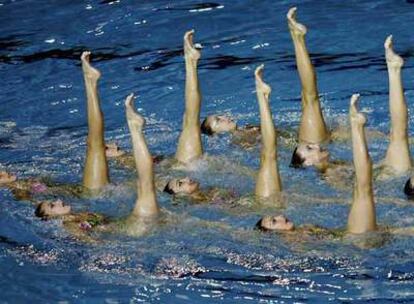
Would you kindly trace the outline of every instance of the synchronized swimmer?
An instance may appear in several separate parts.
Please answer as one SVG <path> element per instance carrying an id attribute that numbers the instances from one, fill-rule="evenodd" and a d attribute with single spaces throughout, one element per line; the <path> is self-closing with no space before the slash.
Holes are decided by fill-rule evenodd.
<path id="1" fill-rule="evenodd" d="M 57 185 L 36 178 L 18 179 L 16 175 L 0 170 L 0 184 L 9 188 L 17 199 L 37 201 L 35 215 L 44 220 L 59 218 L 63 220 L 63 226 L 74 235 L 80 238 L 92 231 L 114 231 L 137 234 L 160 224 L 164 213 L 160 208 L 157 198 L 159 191 L 197 203 L 227 202 L 237 200 L 237 195 L 231 190 L 215 188 L 203 188 L 200 183 L 187 177 L 172 178 L 164 171 L 158 177 L 154 172 L 154 164 L 164 161 L 164 156 L 152 156 L 148 148 L 143 131 L 145 120 L 135 109 L 133 93 L 127 97 L 125 103 L 126 118 L 132 142 L 132 155 L 125 152 L 114 143 L 105 143 L 104 132 L 104 121 L 97 85 L 102 74 L 90 64 L 90 52 L 82 52 L 81 59 L 86 95 L 88 134 L 82 185 Z M 319 238 L 341 238 L 345 235 L 362 235 L 378 231 L 390 233 L 411 233 L 413 228 L 381 228 L 377 224 L 373 188 L 373 165 L 369 154 L 365 130 L 366 118 L 357 108 L 359 94 L 352 94 L 349 111 L 353 157 L 353 166 L 344 162 L 330 160 L 328 151 L 324 145 L 340 137 L 335 130 L 329 130 L 325 122 L 319 97 L 316 74 L 307 49 L 305 39 L 307 28 L 296 20 L 296 7 L 292 7 L 287 14 L 287 21 L 294 48 L 297 68 L 301 84 L 301 97 L 302 113 L 297 138 L 298 145 L 294 149 L 290 167 L 299 168 L 314 166 L 333 187 L 343 180 L 354 179 L 353 196 L 346 228 L 332 230 L 308 224 L 297 226 L 283 215 L 265 215 L 256 223 L 256 228 L 262 231 L 274 231 L 294 239 L 315 236 Z M 200 123 L 202 95 L 198 78 L 198 64 L 202 52 L 193 44 L 194 29 L 185 33 L 183 41 L 185 68 L 185 109 L 174 161 L 183 166 L 188 166 L 203 157 L 202 134 L 210 135 L 222 133 L 231 133 L 234 142 L 245 148 L 260 146 L 260 163 L 255 179 L 255 201 L 259 204 L 266 202 L 274 205 L 280 198 L 283 190 L 278 161 L 278 130 L 275 126 L 270 105 L 271 86 L 263 80 L 264 65 L 259 65 L 254 72 L 257 100 L 259 107 L 260 125 L 239 127 L 231 117 L 222 115 L 209 115 Z M 391 121 L 388 150 L 379 167 L 390 176 L 400 176 L 411 171 L 411 163 L 408 136 L 408 114 L 400 72 L 405 61 L 393 51 L 392 36 L 388 36 L 384 44 L 389 81 L 389 106 Z M 115 220 L 100 214 L 89 212 L 73 212 L 71 206 L 60 199 L 66 195 L 73 196 L 86 192 L 98 193 L 110 183 L 108 159 L 116 159 L 121 163 L 133 165 L 137 172 L 136 188 L 137 196 L 133 209 L 127 217 Z M 407 181 L 404 191 L 409 196 L 414 196 L 414 176 Z M 43 194 L 50 198 L 42 201 L 37 194 Z M 156 184 L 168 177 L 161 187 Z M 172 170 L 171 166 L 160 171 Z"/>
<path id="2" fill-rule="evenodd" d="M 373 188 L 373 170 L 372 161 L 369 155 L 367 142 L 365 132 L 366 117 L 357 108 L 359 94 L 355 94 L 351 97 L 349 113 L 351 127 L 352 145 L 355 175 L 352 204 L 348 217 L 348 221 L 346 229 L 330 229 L 308 224 L 297 227 L 288 219 L 283 215 L 264 216 L 256 223 L 256 229 L 263 231 L 283 233 L 289 239 L 299 240 L 308 238 L 329 239 L 329 238 L 338 239 L 342 238 L 346 235 L 362 235 L 378 231 L 385 233 L 406 234 L 412 234 L 413 227 L 399 228 L 389 227 L 379 228 L 377 224 Z"/>
<path id="3" fill-rule="evenodd" d="M 125 230 L 130 231 L 129 227 L 140 225 L 143 230 L 148 223 L 154 223 L 157 219 L 160 213 L 160 209 L 157 201 L 155 188 L 152 157 L 147 146 L 143 131 L 145 120 L 141 115 L 137 113 L 134 107 L 134 95 L 130 94 L 125 101 L 126 116 L 131 136 L 133 148 L 133 153 L 136 164 L 138 176 L 136 184 L 137 196 L 133 210 L 127 218 L 113 223 L 106 217 L 99 214 L 87 212 L 73 213 L 70 206 L 65 204 L 60 200 L 50 202 L 46 201 L 39 204 L 36 209 L 35 215 L 43 219 L 57 218 L 62 218 L 64 226 L 74 235 L 82 239 L 86 232 L 96 231 L 119 230 Z M 111 223 L 113 227 L 108 228 Z"/>

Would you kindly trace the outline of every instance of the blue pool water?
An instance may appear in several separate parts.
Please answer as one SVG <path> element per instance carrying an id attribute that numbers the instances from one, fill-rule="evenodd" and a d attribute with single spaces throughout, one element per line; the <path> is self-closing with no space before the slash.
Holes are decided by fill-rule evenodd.
<path id="1" fill-rule="evenodd" d="M 292 45 L 284 17 L 291 6 L 298 5 L 298 19 L 308 26 L 308 46 L 318 74 L 319 88 L 327 121 L 332 125 L 341 120 L 347 121 L 348 101 L 352 93 L 361 92 L 361 107 L 367 114 L 369 126 L 388 133 L 388 86 L 383 44 L 386 35 L 394 34 L 395 49 L 406 61 L 403 73 L 406 96 L 411 111 L 414 100 L 414 1 L 264 1 L 231 0 L 216 2 L 188 1 L 64 0 L 56 1 L 0 0 L 0 166 L 23 177 L 48 176 L 59 182 L 80 182 L 85 151 L 86 124 L 84 87 L 79 58 L 82 50 L 92 50 L 92 62 L 102 73 L 100 92 L 106 127 L 106 137 L 128 151 L 131 147 L 122 100 L 132 91 L 138 95 L 136 105 L 147 119 L 146 135 L 153 154 L 174 154 L 181 125 L 183 106 L 184 69 L 181 38 L 186 30 L 196 29 L 195 41 L 203 46 L 199 72 L 203 97 L 202 116 L 212 113 L 225 112 L 235 116 L 240 124 L 258 123 L 258 109 L 254 89 L 253 70 L 260 63 L 265 63 L 265 79 L 272 87 L 271 104 L 276 126 L 296 130 L 300 116 L 300 90 Z M 296 223 L 311 223 L 333 228 L 345 226 L 351 192 L 332 189 L 311 170 L 298 172 L 288 167 L 292 148 L 280 147 L 279 154 L 281 175 L 288 200 L 285 209 L 175 204 L 164 194 L 159 195 L 160 204 L 177 218 L 177 222 L 142 237 L 108 236 L 99 244 L 87 244 L 74 241 L 56 221 L 41 222 L 34 217 L 32 203 L 15 200 L 7 189 L 1 189 L 0 230 L 0 302 L 13 303 L 35 302 L 142 303 L 297 303 L 353 302 L 400 303 L 414 302 L 414 237 L 394 236 L 380 248 L 362 249 L 341 241 L 292 244 L 276 235 L 262 235 L 251 230 L 261 215 L 270 212 L 283 212 Z M 66 199 L 77 210 L 92 210 L 114 217 L 127 215 L 135 201 L 135 193 L 121 184 L 134 178 L 134 173 L 111 166 L 112 194 L 92 199 Z M 414 226 L 413 207 L 403 196 L 402 189 L 406 176 L 386 182 L 376 181 L 377 214 L 380 225 Z M 207 154 L 223 157 L 224 166 L 239 164 L 258 168 L 258 149 L 248 152 L 231 145 L 228 137 L 203 138 Z M 250 176 L 201 170 L 189 174 L 209 185 L 224 185 L 246 196 L 254 190 L 254 179 Z M 387 140 L 371 140 L 369 146 L 372 158 L 377 162 L 384 157 Z M 330 146 L 334 158 L 352 160 L 349 143 L 337 143 Z M 410 118 L 410 136 L 414 134 L 414 120 Z"/>

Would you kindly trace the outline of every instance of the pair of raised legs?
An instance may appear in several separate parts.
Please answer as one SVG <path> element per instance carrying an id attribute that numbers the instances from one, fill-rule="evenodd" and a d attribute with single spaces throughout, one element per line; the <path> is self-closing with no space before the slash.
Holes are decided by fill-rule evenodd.
<path id="1" fill-rule="evenodd" d="M 368 151 L 365 133 L 365 127 L 366 119 L 364 115 L 358 111 L 357 106 L 359 95 L 355 94 L 351 98 L 349 114 L 351 126 L 352 144 L 354 160 L 355 176 L 352 204 L 348 217 L 347 232 L 354 234 L 363 234 L 377 230 L 374 198 L 372 184 L 372 162 L 370 157 Z M 283 215 L 265 216 L 255 225 L 259 230 L 269 231 L 289 232 L 295 229 L 295 225 Z M 303 233 L 303 229 L 299 229 L 297 233 Z"/>
<path id="2" fill-rule="evenodd" d="M 296 7 L 290 9 L 287 15 L 288 23 L 295 50 L 296 60 L 298 70 L 302 88 L 302 114 L 299 132 L 299 144 L 307 145 L 310 144 L 319 144 L 329 140 L 329 132 L 324 121 L 320 105 L 318 94 L 316 73 L 312 64 L 306 47 L 305 38 L 307 31 L 306 27 L 296 21 Z M 401 75 L 401 69 L 403 65 L 403 59 L 393 51 L 392 42 L 392 36 L 388 36 L 384 45 L 389 78 L 389 104 L 391 120 L 390 136 L 390 143 L 383 164 L 397 175 L 405 173 L 411 169 L 411 161 L 408 142 L 407 125 L 407 108 L 404 96 Z"/>
<path id="3" fill-rule="evenodd" d="M 90 52 L 84 52 L 81 57 L 85 83 L 87 99 L 88 117 L 88 129 L 87 152 L 84 171 L 83 184 L 86 188 L 93 189 L 98 189 L 108 184 L 109 180 L 107 159 L 105 154 L 104 123 L 103 115 L 100 106 L 100 101 L 98 91 L 98 81 L 101 75 L 99 71 L 91 66 L 89 60 Z M 132 94 L 127 97 L 125 104 L 126 108 L 126 115 L 131 135 L 133 146 L 133 153 L 139 178 L 137 180 L 137 189 L 138 197 L 132 215 L 145 217 L 157 215 L 159 211 L 154 183 L 153 166 L 153 160 L 146 143 L 142 130 L 145 121 L 143 117 L 137 113 L 133 106 L 133 96 Z"/>

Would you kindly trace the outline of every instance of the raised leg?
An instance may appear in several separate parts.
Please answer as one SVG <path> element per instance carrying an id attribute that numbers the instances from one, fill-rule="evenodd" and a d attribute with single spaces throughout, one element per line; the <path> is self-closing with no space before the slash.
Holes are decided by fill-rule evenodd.
<path id="1" fill-rule="evenodd" d="M 85 163 L 83 181 L 84 187 L 91 189 L 98 189 L 109 183 L 109 177 L 107 161 L 105 153 L 104 128 L 104 121 L 102 112 L 100 106 L 100 101 L 98 91 L 98 81 L 101 75 L 99 71 L 91 66 L 89 60 L 90 52 L 83 52 L 81 58 L 87 98 L 88 130 L 86 159 Z"/>
<path id="2" fill-rule="evenodd" d="M 282 189 L 281 181 L 278 168 L 277 157 L 277 150 L 276 146 L 277 142 L 275 129 L 271 112 L 269 105 L 269 97 L 272 89 L 263 80 L 263 64 L 255 70 L 256 89 L 258 102 L 259 103 L 261 124 L 262 146 L 260 163 L 260 167 L 256 182 L 256 196 L 264 198 L 272 197 L 280 193 Z"/>
<path id="3" fill-rule="evenodd" d="M 392 39 L 392 35 L 389 35 L 384 43 L 389 79 L 389 103 L 391 120 L 390 141 L 386 155 L 384 165 L 390 168 L 395 174 L 402 174 L 411 169 L 411 159 L 410 155 L 407 130 L 408 128 L 407 121 L 408 117 L 401 76 L 401 69 L 404 63 L 403 59 L 393 51 Z"/>
<path id="4" fill-rule="evenodd" d="M 357 105 L 359 94 L 354 94 L 351 99 L 350 110 L 350 117 L 352 137 L 353 155 L 355 171 L 355 179 L 352 204 L 348 219 L 348 232 L 358 234 L 376 230 L 376 220 L 375 207 L 372 184 L 372 162 L 368 151 L 364 127 L 365 129 L 366 118 L 362 113 L 358 112 Z"/>
<path id="5" fill-rule="evenodd" d="M 153 166 L 153 159 L 148 149 L 143 132 L 143 128 L 145 121 L 141 115 L 137 113 L 134 107 L 134 95 L 130 94 L 126 99 L 125 104 L 126 110 L 126 114 L 128 125 L 131 135 L 133 147 L 133 153 L 138 174 L 137 185 L 137 195 L 138 195 L 132 215 L 139 217 L 152 217 L 158 215 L 159 209 L 156 197 L 156 190 L 154 181 Z"/>
<path id="6" fill-rule="evenodd" d="M 201 95 L 199 85 L 197 71 L 197 64 L 200 57 L 200 52 L 193 46 L 193 39 L 194 29 L 185 33 L 184 38 L 184 48 L 186 72 L 185 95 L 185 111 L 183 119 L 183 127 L 181 132 L 175 157 L 179 162 L 188 163 L 195 159 L 200 158 L 203 152 L 201 139 L 200 120 Z"/>
<path id="7" fill-rule="evenodd" d="M 299 142 L 319 144 L 329 139 L 329 132 L 326 127 L 322 113 L 319 98 L 316 74 L 306 47 L 305 38 L 307 30 L 305 26 L 296 21 L 296 7 L 292 7 L 289 11 L 287 15 L 288 24 L 295 50 L 296 61 L 302 88 L 302 113 L 301 122 L 299 130 Z"/>

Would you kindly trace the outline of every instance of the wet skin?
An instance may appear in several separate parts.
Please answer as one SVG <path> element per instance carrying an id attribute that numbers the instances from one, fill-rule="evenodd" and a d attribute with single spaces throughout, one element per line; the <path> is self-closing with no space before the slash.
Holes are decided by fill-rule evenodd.
<path id="1" fill-rule="evenodd" d="M 99 71 L 90 65 L 90 52 L 83 52 L 81 58 L 84 77 L 87 100 L 88 130 L 86 159 L 84 167 L 83 184 L 84 187 L 92 190 L 100 189 L 109 183 L 109 174 L 105 150 L 104 129 L 104 121 L 102 112 L 100 106 L 100 100 L 98 92 L 98 80 L 100 79 L 101 75 Z"/>
<path id="2" fill-rule="evenodd" d="M 183 123 L 182 130 L 178 142 L 177 150 L 175 156 L 176 160 L 184 164 L 186 164 L 201 157 L 203 153 L 201 138 L 200 121 L 201 95 L 198 79 L 197 65 L 200 58 L 200 51 L 195 48 L 193 42 L 194 29 L 185 33 L 184 38 L 184 50 L 186 74 L 185 91 L 185 112 L 183 118 Z"/>
<path id="3" fill-rule="evenodd" d="M 289 11 L 287 15 L 288 26 L 294 46 L 297 66 L 301 83 L 302 111 L 301 121 L 299 131 L 299 142 L 302 143 L 320 144 L 329 140 L 330 134 L 326 126 L 321 109 L 317 84 L 316 74 L 306 47 L 305 38 L 307 31 L 306 27 L 296 21 L 296 7 L 292 7 Z"/>
<path id="4" fill-rule="evenodd" d="M 276 131 L 274 125 L 269 103 L 269 98 L 271 91 L 270 86 L 263 81 L 263 72 L 264 66 L 262 65 L 255 69 L 256 90 L 258 103 L 259 103 L 261 127 L 262 146 L 260 158 L 260 166 L 256 181 L 255 194 L 258 198 L 267 200 L 270 199 L 277 198 L 282 190 L 281 180 L 278 167 L 277 156 L 277 144 Z"/>

